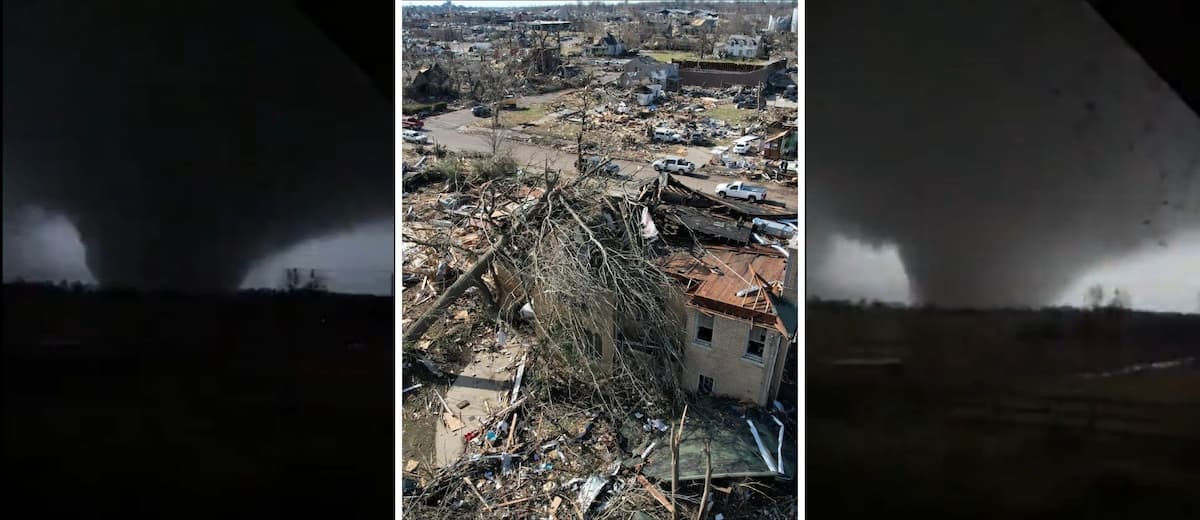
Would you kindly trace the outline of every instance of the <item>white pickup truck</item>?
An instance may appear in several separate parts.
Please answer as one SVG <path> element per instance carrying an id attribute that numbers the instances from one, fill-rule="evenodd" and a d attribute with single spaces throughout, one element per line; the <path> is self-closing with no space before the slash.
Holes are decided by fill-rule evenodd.
<path id="1" fill-rule="evenodd" d="M 751 202 L 765 201 L 768 195 L 765 187 L 749 185 L 739 181 L 734 183 L 722 183 L 717 185 L 716 189 L 716 193 L 724 198 L 731 197 L 745 199 Z"/>
<path id="2" fill-rule="evenodd" d="M 678 157 L 667 157 L 662 159 L 657 160 L 652 163 L 654 170 L 660 172 L 665 171 L 673 173 L 679 173 L 690 174 L 695 171 L 695 165 L 686 159 Z"/>

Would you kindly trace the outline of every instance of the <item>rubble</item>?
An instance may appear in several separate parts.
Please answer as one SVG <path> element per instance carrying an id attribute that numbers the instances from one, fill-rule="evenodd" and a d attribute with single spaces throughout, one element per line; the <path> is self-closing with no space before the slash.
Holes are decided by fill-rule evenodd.
<path id="1" fill-rule="evenodd" d="M 406 270 L 421 274 L 422 282 L 403 293 L 407 316 L 417 316 L 430 295 L 450 290 L 437 282 L 437 264 L 465 274 L 489 246 L 495 250 L 503 235 L 517 245 L 499 247 L 495 267 L 484 271 L 483 279 L 498 307 L 511 309 L 512 321 L 484 319 L 466 309 L 480 306 L 481 288 L 451 304 L 460 307 L 435 326 L 457 322 L 466 327 L 456 337 L 482 351 L 523 343 L 531 349 L 508 364 L 509 389 L 503 396 L 504 408 L 491 407 L 487 416 L 467 425 L 443 401 L 441 421 L 467 441 L 465 453 L 454 463 L 414 476 L 417 490 L 404 498 L 405 513 L 414 518 L 515 518 L 542 517 L 626 518 L 639 512 L 662 518 L 675 506 L 691 517 L 698 506 L 682 496 L 701 496 L 705 473 L 731 491 L 710 493 L 710 511 L 730 515 L 751 503 L 758 512 L 775 508 L 747 489 L 744 479 L 791 478 L 776 465 L 766 466 L 755 450 L 750 463 L 744 454 L 756 443 L 778 445 L 773 457 L 785 457 L 782 438 L 755 438 L 744 426 L 740 431 L 723 426 L 735 418 L 710 423 L 696 408 L 674 447 L 668 438 L 682 397 L 664 366 L 672 357 L 669 337 L 619 338 L 597 359 L 580 358 L 588 336 L 579 332 L 595 317 L 572 314 L 562 303 L 575 301 L 606 302 L 615 294 L 652 296 L 669 283 L 653 260 L 681 236 L 670 215 L 689 210 L 694 219 L 717 220 L 742 217 L 748 238 L 751 218 L 785 218 L 787 211 L 717 199 L 684 188 L 666 174 L 629 199 L 598 196 L 590 188 L 574 194 L 574 185 L 542 188 L 508 186 L 490 194 L 494 184 L 451 195 L 422 191 L 408 195 L 412 218 L 407 219 L 401 260 Z M 578 255 L 599 259 L 607 255 L 625 278 L 604 281 L 599 276 L 613 276 L 601 262 L 578 272 Z M 703 435 L 713 440 L 711 470 L 695 472 L 702 460 L 695 445 Z M 495 208 L 482 218 L 456 216 L 449 211 L 473 204 Z M 662 305 L 629 299 L 627 314 Z M 659 345 L 659 357 L 645 357 L 634 344 Z M 673 451 L 679 455 L 680 471 L 674 480 L 667 470 Z M 557 295 L 552 301 L 531 298 L 531 289 Z M 668 490 L 673 480 L 680 487 L 673 507 Z M 409 343 L 426 352 L 431 340 L 419 339 Z M 549 197 L 553 206 L 527 205 Z M 538 265 L 538 270 L 513 268 L 517 265 Z M 432 224 L 448 216 L 451 226 Z M 646 332 L 669 330 L 665 323 Z M 530 211 L 539 216 L 530 224 Z"/>
<path id="2" fill-rule="evenodd" d="M 617 179 L 593 171 L 612 159 L 645 164 L 668 154 L 686 157 L 693 146 L 726 147 L 744 135 L 779 136 L 778 125 L 797 120 L 794 109 L 738 110 L 738 104 L 760 106 L 762 97 L 756 87 L 696 88 L 668 84 L 671 68 L 641 59 L 606 65 L 627 73 L 630 62 L 641 71 L 600 85 L 582 74 L 574 79 L 553 77 L 577 64 L 566 50 L 550 52 L 568 21 L 553 21 L 521 25 L 514 50 L 479 33 L 472 57 L 467 64 L 439 55 L 433 58 L 467 96 L 489 96 L 488 89 L 515 96 L 545 88 L 582 87 L 544 103 L 504 134 L 508 138 L 598 161 L 576 161 L 583 172 L 530 171 L 514 175 L 515 164 L 480 164 L 489 158 L 405 146 L 404 221 L 400 251 L 405 358 L 415 354 L 432 377 L 405 394 L 407 418 L 438 421 L 464 449 L 435 464 L 406 465 L 403 513 L 406 518 L 787 518 L 797 510 L 791 481 L 797 469 L 784 439 L 795 420 L 781 411 L 710 398 L 689 401 L 678 370 L 687 347 L 680 301 L 705 280 L 669 272 L 686 257 L 711 264 L 712 271 L 749 279 L 727 295 L 763 307 L 778 297 L 780 273 L 764 268 L 765 281 L 739 271 L 733 250 L 767 251 L 778 264 L 794 212 L 770 205 L 727 201 L 690 189 L 666 174 L 644 184 L 625 180 L 617 197 Z M 702 167 L 704 175 L 789 183 L 789 163 L 752 154 L 717 158 Z M 467 407 L 452 410 L 438 392 L 493 382 L 500 390 L 491 396 L 472 395 Z M 459 383 L 454 374 L 475 376 L 478 359 L 492 359 L 487 377 Z M 680 136 L 671 143 L 651 142 L 655 127 Z M 447 392 L 445 399 L 462 405 L 463 393 Z M 771 467 L 759 453 L 774 447 Z M 449 109 L 470 108 L 466 103 L 450 103 Z M 470 47 L 460 40 L 446 48 Z"/>

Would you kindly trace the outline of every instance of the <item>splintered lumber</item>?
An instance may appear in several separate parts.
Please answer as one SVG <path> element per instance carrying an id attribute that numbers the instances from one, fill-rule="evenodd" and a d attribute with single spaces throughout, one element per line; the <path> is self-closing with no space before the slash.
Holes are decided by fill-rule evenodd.
<path id="1" fill-rule="evenodd" d="M 527 497 L 513 500 L 498 504 L 493 507 L 497 508 L 504 507 L 520 503 L 531 500 L 538 497 L 534 496 Z"/>
<path id="2" fill-rule="evenodd" d="M 671 433 L 671 449 L 672 461 L 671 476 L 672 480 L 671 485 L 671 516 L 673 520 L 677 518 L 676 509 L 675 511 L 678 485 L 678 466 L 679 450 L 687 417 L 688 405 L 685 404 L 677 431 L 673 426 Z"/>
<path id="3" fill-rule="evenodd" d="M 517 421 L 519 416 L 519 412 L 514 412 L 509 427 L 509 434 L 506 441 L 505 445 L 506 449 L 511 449 L 512 444 L 513 440 L 513 436 L 516 430 L 517 426 Z"/>
<path id="4" fill-rule="evenodd" d="M 528 208 L 518 216 L 519 220 L 513 225 L 514 230 L 503 234 L 495 245 L 487 251 L 443 293 L 439 297 L 428 311 L 405 329 L 402 341 L 416 344 L 428 330 L 443 314 L 447 307 L 461 296 L 468 288 L 477 284 L 481 277 L 488 269 L 497 252 L 505 249 L 508 245 L 516 230 L 524 224 L 524 215 L 543 204 L 559 187 L 553 187 L 546 190 L 533 206 Z"/>
<path id="5" fill-rule="evenodd" d="M 673 513 L 674 509 L 669 501 L 656 486 L 651 483 L 642 475 L 638 473 L 637 479 L 643 486 L 664 508 Z"/>
<path id="6" fill-rule="evenodd" d="M 443 413 L 443 420 L 448 429 L 452 432 L 455 432 L 459 430 L 464 427 L 464 423 L 453 415 L 448 413 Z"/>
<path id="7" fill-rule="evenodd" d="M 463 480 L 468 486 L 478 499 L 485 507 L 488 511 L 492 510 L 492 507 L 482 495 L 477 490 L 472 482 L 469 478 L 464 476 Z"/>
<path id="8" fill-rule="evenodd" d="M 442 397 L 439 392 L 434 391 L 435 395 L 436 395 L 446 411 L 448 413 L 452 415 L 454 414 L 454 411 L 450 408 L 446 402 Z"/>
<path id="9" fill-rule="evenodd" d="M 555 496 L 550 505 L 550 520 L 557 520 L 557 511 L 560 506 L 562 502 L 562 497 L 558 496 Z"/>
<path id="10" fill-rule="evenodd" d="M 415 344 L 443 313 L 447 307 L 461 296 L 470 287 L 476 285 L 476 279 L 486 272 L 497 250 L 506 247 L 512 235 L 511 233 L 504 234 L 497 244 L 486 252 L 443 293 L 439 297 L 434 303 L 432 308 L 405 329 L 403 341 Z"/>
<path id="11" fill-rule="evenodd" d="M 511 412 L 518 408 L 525 403 L 526 399 L 522 398 L 511 405 L 488 416 L 488 417 L 479 419 L 480 424 L 486 427 L 498 418 L 506 417 Z"/>
<path id="12" fill-rule="evenodd" d="M 510 400 L 510 404 L 516 402 L 522 381 L 526 363 L 527 354 L 523 355 L 521 363 L 516 374 L 513 392 Z"/>

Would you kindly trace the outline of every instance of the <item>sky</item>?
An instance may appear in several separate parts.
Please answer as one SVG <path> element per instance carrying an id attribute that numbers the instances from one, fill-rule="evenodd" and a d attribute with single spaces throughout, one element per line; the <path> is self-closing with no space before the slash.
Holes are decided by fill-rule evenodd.
<path id="1" fill-rule="evenodd" d="M 256 263 L 317 238 L 359 233 L 358 227 L 374 221 L 390 222 L 394 211 L 394 103 L 383 90 L 304 13 L 289 3 L 250 2 L 233 18 L 222 5 L 204 2 L 170 5 L 152 2 L 66 4 L 57 2 L 7 2 L 3 4 L 3 146 L 5 274 L 28 276 L 49 270 L 75 271 L 79 264 L 64 254 L 81 244 L 88 273 L 102 285 L 205 290 L 236 290 Z M 376 233 L 375 238 L 389 245 L 363 251 L 389 264 L 390 234 Z M 329 267 L 349 262 L 331 245 Z M 8 242 L 20 236 L 30 248 L 17 252 Z M 45 253 L 42 258 L 30 252 L 39 246 Z"/>
<path id="2" fill-rule="evenodd" d="M 1077 307 L 1085 304 L 1084 294 L 1088 288 L 1099 285 L 1110 295 L 1115 288 L 1132 296 L 1132 307 L 1141 310 L 1163 312 L 1200 313 L 1200 268 L 1196 268 L 1200 257 L 1200 232 L 1174 237 L 1172 250 L 1166 252 L 1157 244 L 1147 244 L 1124 257 L 1110 260 L 1081 273 L 1047 304 Z M 827 299 L 912 304 L 915 300 L 897 248 L 894 244 L 875 246 L 840 235 L 834 238 L 830 254 L 823 262 L 810 259 L 810 277 L 806 293 Z"/>
<path id="3" fill-rule="evenodd" d="M 1140 308 L 1194 310 L 1199 265 L 1195 235 L 1200 222 L 1200 119 L 1086 3 L 1003 0 L 946 3 L 937 11 L 904 8 L 888 0 L 808 2 L 805 98 L 805 180 L 807 277 L 811 288 L 852 298 L 876 296 L 951 307 L 1038 306 L 1077 299 L 1083 284 L 1124 285 Z M 825 266 L 868 264 L 831 273 Z"/>
<path id="4" fill-rule="evenodd" d="M 1079 304 L 1085 288 L 1096 284 L 1128 291 L 1138 309 L 1195 312 L 1200 284 L 1200 152 L 1200 120 L 1098 19 L 1083 7 L 1026 0 L 959 5 L 937 20 L 876 0 L 873 13 L 817 3 L 810 24 L 810 68 L 806 127 L 815 128 L 806 145 L 807 284 L 809 293 L 831 298 L 976 305 Z M 103 61 L 103 51 L 124 50 L 135 60 L 161 63 L 157 41 L 174 41 L 175 34 L 210 34 L 208 22 L 173 27 L 118 43 L 95 40 L 87 32 L 107 10 L 57 13 L 52 5 L 4 17 L 4 277 L 86 281 L 127 276 L 116 264 L 166 266 L 160 276 L 188 276 L 211 267 L 229 287 L 273 287 L 287 267 L 324 270 L 334 290 L 377 293 L 389 289 L 394 237 L 390 216 L 391 164 L 389 106 L 352 65 L 293 13 L 268 26 L 232 27 L 223 52 L 256 57 L 271 65 L 241 69 L 198 48 L 173 48 L 208 72 L 183 83 L 182 97 L 197 105 L 161 120 L 147 119 L 128 94 L 148 83 L 177 81 L 173 71 L 158 74 Z M 192 128 L 244 128 L 216 73 L 246 74 L 272 95 L 241 100 L 268 116 L 258 128 L 319 129 L 276 138 L 256 134 L 260 156 L 286 163 L 300 149 L 323 168 L 236 171 L 236 160 L 177 161 L 173 158 L 237 153 L 235 133 L 191 134 Z M 53 138 L 62 126 L 90 134 L 97 143 L 85 165 L 61 163 L 65 148 Z M 285 51 L 246 47 L 262 31 L 294 44 Z M 162 92 L 144 94 L 151 104 L 171 108 L 175 100 Z M 170 151 L 132 162 L 123 149 Z M 135 170 L 147 163 L 166 171 L 185 170 L 178 178 Z M 342 121 L 350 113 L 354 124 L 296 125 L 296 121 Z M 298 90 L 294 73 L 313 80 Z M 204 148 L 180 144 L 200 137 Z M 975 16 L 991 24 L 961 24 Z M 96 66 L 68 68 L 79 59 Z M 960 41 L 951 48 L 933 41 Z"/>

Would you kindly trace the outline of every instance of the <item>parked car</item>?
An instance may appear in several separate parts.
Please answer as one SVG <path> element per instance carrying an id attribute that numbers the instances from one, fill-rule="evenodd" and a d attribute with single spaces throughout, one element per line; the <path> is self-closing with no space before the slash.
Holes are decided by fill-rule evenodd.
<path id="1" fill-rule="evenodd" d="M 678 157 L 669 157 L 657 160 L 652 163 L 654 170 L 660 172 L 665 171 L 673 173 L 679 173 L 690 174 L 695 171 L 695 165 L 686 159 Z"/>
<path id="2" fill-rule="evenodd" d="M 732 150 L 735 154 L 745 155 L 753 153 L 756 148 L 756 142 L 760 140 L 760 137 L 752 135 L 744 136 L 735 140 Z"/>
<path id="3" fill-rule="evenodd" d="M 490 116 L 492 112 L 490 108 L 484 105 L 476 105 L 472 110 L 472 114 L 477 117 L 486 117 Z"/>
<path id="4" fill-rule="evenodd" d="M 424 122 L 420 118 L 414 117 L 406 117 L 402 122 L 403 128 L 408 129 L 418 130 L 423 128 Z"/>
<path id="5" fill-rule="evenodd" d="M 605 160 L 603 158 L 596 156 L 591 156 L 585 158 L 579 168 L 580 172 L 592 169 Z M 619 165 L 610 161 L 601 166 L 601 172 L 606 175 L 613 176 L 617 175 L 619 172 Z"/>
<path id="6" fill-rule="evenodd" d="M 655 128 L 653 135 L 652 140 L 656 142 L 679 143 L 684 142 L 683 136 L 678 132 L 667 128 Z"/>
<path id="7" fill-rule="evenodd" d="M 713 144 L 711 140 L 707 136 L 700 132 L 693 132 L 690 137 L 690 144 L 698 146 L 709 146 Z"/>
<path id="8" fill-rule="evenodd" d="M 716 189 L 716 193 L 723 198 L 738 198 L 747 200 L 751 202 L 757 202 L 766 200 L 767 196 L 767 191 L 765 187 L 750 185 L 740 181 L 733 183 L 722 183 L 717 185 Z"/>
<path id="9" fill-rule="evenodd" d="M 406 142 L 421 144 L 429 144 L 428 138 L 425 134 L 412 130 L 406 129 L 402 131 L 402 139 Z"/>

